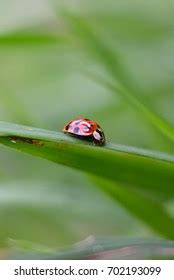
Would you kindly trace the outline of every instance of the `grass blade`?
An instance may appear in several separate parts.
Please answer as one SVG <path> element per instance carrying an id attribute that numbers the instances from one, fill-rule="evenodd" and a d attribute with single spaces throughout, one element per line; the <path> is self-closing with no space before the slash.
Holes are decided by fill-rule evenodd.
<path id="1" fill-rule="evenodd" d="M 163 196 L 174 197 L 174 191 L 173 187 L 174 179 L 174 157 L 165 154 L 112 144 L 108 144 L 104 147 L 96 147 L 85 141 L 76 139 L 58 132 L 7 123 L 0 122 L 0 143 L 17 150 L 49 160 L 67 166 L 77 169 L 102 178 L 103 182 L 101 185 L 105 192 L 120 202 L 135 215 L 149 225 L 153 229 L 170 239 L 174 238 L 174 224 L 173 220 L 158 203 L 148 199 L 144 196 L 139 194 L 140 191 L 147 192 L 153 196 L 155 192 L 157 198 Z M 118 187 L 120 185 L 124 186 L 122 188 Z"/>
<path id="2" fill-rule="evenodd" d="M 74 168 L 111 180 L 118 183 L 146 191 L 151 192 L 155 191 L 157 194 L 161 193 L 174 197 L 174 190 L 173 186 L 174 182 L 174 157 L 163 153 L 144 150 L 112 144 L 108 144 L 104 147 L 96 147 L 87 142 L 73 138 L 58 132 L 35 128 L 28 127 L 19 125 L 1 122 L 0 125 L 0 143 L 20 151 L 40 157 Z M 37 139 L 41 141 L 33 141 L 33 139 Z"/>
<path id="3" fill-rule="evenodd" d="M 53 259 L 57 260 L 68 259 L 131 259 L 136 259 L 163 258 L 172 258 L 174 255 L 174 242 L 161 239 L 157 240 L 153 239 L 152 240 L 140 239 L 127 239 L 123 238 L 119 239 L 112 238 L 108 239 L 96 239 L 92 236 L 66 249 L 57 251 L 56 250 L 51 252 L 46 253 L 42 252 L 37 252 L 22 250 L 22 248 L 18 248 L 14 249 L 6 254 L 6 258 L 11 259 Z"/>
<path id="4" fill-rule="evenodd" d="M 19 45 L 24 47 L 25 46 L 43 46 L 51 44 L 61 44 L 65 42 L 65 37 L 64 39 L 63 35 L 61 36 L 58 34 L 46 34 L 42 32 L 28 32 L 27 30 L 25 31 L 15 32 L 3 35 L 0 36 L 0 47 L 9 46 L 17 46 Z"/>

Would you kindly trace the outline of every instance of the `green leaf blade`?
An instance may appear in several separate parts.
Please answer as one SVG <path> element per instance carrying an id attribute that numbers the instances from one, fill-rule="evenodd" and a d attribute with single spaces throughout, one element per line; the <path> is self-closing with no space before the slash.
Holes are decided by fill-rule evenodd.
<path id="1" fill-rule="evenodd" d="M 156 152 L 154 154 L 154 158 L 152 150 L 151 152 L 139 149 L 135 150 L 124 146 L 118 146 L 118 148 L 111 144 L 106 145 L 106 147 L 95 147 L 91 144 L 82 140 L 77 140 L 61 133 L 39 129 L 10 124 L 1 123 L 0 128 L 0 143 L 20 151 L 40 157 L 83 171 L 87 172 L 94 175 L 101 176 L 112 181 L 125 185 L 150 192 L 152 191 L 164 193 L 170 196 L 174 196 L 174 190 L 173 186 L 174 180 L 174 161 L 172 156 L 170 156 Z M 40 141 L 32 144 L 32 140 L 30 143 L 27 139 L 39 139 Z"/>

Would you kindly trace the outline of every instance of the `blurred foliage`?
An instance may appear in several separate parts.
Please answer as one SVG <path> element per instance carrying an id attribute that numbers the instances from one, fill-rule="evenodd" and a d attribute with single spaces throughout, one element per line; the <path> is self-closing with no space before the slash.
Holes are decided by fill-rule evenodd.
<path id="1" fill-rule="evenodd" d="M 173 17 L 174 1 L 154 0 L 148 2 L 144 0 L 118 1 L 111 0 L 95 1 L 74 0 L 70 1 L 35 0 L 0 0 L 0 119 L 3 121 L 60 131 L 66 122 L 78 116 L 84 116 L 98 121 L 104 129 L 108 141 L 127 146 L 159 151 L 173 155 L 174 115 L 173 107 L 174 97 L 173 90 L 174 54 L 174 24 Z M 1 159 L 0 170 L 0 244 L 4 251 L 11 246 L 9 240 L 24 240 L 52 248 L 60 248 L 86 238 L 90 235 L 104 237 L 119 236 L 148 238 L 158 236 L 153 227 L 146 226 L 141 216 L 134 215 L 140 211 L 135 207 L 133 216 L 130 208 L 121 206 L 122 202 L 117 197 L 113 200 L 95 186 L 97 182 L 78 171 L 11 150 L 1 145 L 0 154 Z M 137 193 L 144 198 L 144 207 L 149 198 L 165 210 L 171 221 L 169 228 L 173 226 L 173 193 L 166 197 L 165 191 L 152 194 Z M 126 207 L 131 202 L 127 191 L 124 201 Z M 142 174 L 137 172 L 137 177 L 141 182 L 146 181 Z M 167 228 L 165 219 L 155 222 Z M 160 189 L 166 188 L 165 183 L 161 182 Z M 165 172 L 165 163 L 160 169 Z M 153 166 L 150 176 L 153 180 Z"/>

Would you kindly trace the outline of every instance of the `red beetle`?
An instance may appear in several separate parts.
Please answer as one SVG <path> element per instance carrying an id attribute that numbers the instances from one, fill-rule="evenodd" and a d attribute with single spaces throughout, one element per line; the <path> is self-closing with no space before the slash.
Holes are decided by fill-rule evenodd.
<path id="1" fill-rule="evenodd" d="M 63 132 L 79 138 L 93 142 L 94 145 L 98 145 L 102 146 L 104 145 L 106 141 L 104 133 L 100 126 L 95 122 L 95 121 L 84 118 L 78 118 L 71 121 L 67 124 L 64 127 Z"/>

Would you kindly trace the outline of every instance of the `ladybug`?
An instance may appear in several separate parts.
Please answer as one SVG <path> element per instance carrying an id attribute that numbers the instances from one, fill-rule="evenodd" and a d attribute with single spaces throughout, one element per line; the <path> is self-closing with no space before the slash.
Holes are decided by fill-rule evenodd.
<path id="1" fill-rule="evenodd" d="M 90 141 L 95 145 L 103 146 L 104 145 L 106 141 L 104 133 L 102 129 L 95 121 L 84 118 L 78 118 L 71 121 L 64 126 L 63 132 L 75 137 Z"/>

